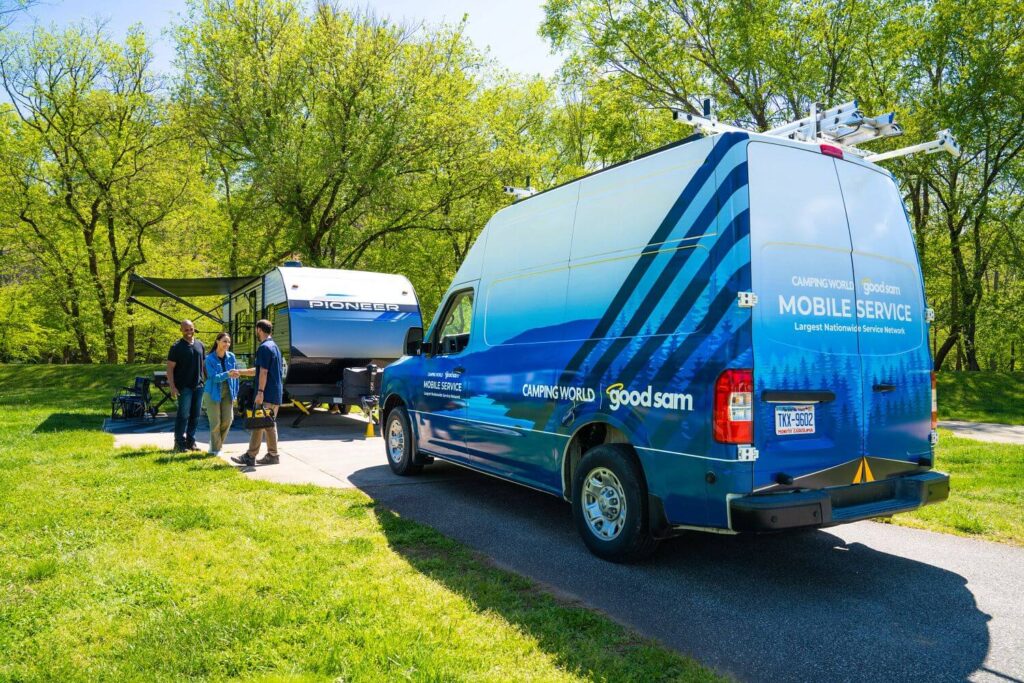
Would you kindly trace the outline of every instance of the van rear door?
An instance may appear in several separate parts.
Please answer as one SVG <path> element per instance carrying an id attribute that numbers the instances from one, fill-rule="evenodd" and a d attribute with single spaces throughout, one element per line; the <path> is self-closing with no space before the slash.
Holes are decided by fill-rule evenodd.
<path id="1" fill-rule="evenodd" d="M 863 376 L 859 355 L 852 246 L 840 184 L 832 158 L 815 152 L 763 142 L 752 142 L 748 147 L 751 241 L 751 277 L 758 302 L 753 311 L 753 347 L 755 387 L 754 440 L 760 455 L 754 466 L 753 490 L 786 487 L 792 483 L 810 487 L 833 484 L 833 471 L 857 462 L 862 452 Z"/>
<path id="2" fill-rule="evenodd" d="M 859 341 L 864 391 L 864 454 L 868 457 L 861 478 L 875 479 L 916 468 L 919 458 L 930 455 L 931 409 L 931 358 L 928 350 L 923 285 L 918 258 L 902 199 L 892 178 L 883 172 L 851 162 L 837 161 L 836 168 L 843 194 L 850 232 L 856 287 Z"/>
<path id="3" fill-rule="evenodd" d="M 749 148 L 751 208 L 751 268 L 754 291 L 760 299 L 753 316 L 755 396 L 755 441 L 760 457 L 755 465 L 754 490 L 799 486 L 813 488 L 870 481 L 917 468 L 919 458 L 930 452 L 930 358 L 926 342 L 923 288 L 919 265 L 902 201 L 893 180 L 885 173 L 852 161 L 838 160 L 814 151 L 755 141 Z"/>

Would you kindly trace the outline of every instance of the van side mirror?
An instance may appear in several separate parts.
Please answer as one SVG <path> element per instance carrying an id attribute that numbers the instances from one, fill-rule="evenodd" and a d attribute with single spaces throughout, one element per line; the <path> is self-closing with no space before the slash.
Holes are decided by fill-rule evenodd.
<path id="1" fill-rule="evenodd" d="M 405 340 L 405 354 L 411 356 L 420 355 L 423 351 L 423 327 L 412 327 L 407 330 Z"/>

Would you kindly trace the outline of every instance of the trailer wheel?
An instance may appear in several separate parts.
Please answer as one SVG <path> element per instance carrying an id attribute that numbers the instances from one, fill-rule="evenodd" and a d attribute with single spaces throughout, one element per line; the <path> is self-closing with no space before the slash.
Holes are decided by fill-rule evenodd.
<path id="1" fill-rule="evenodd" d="M 577 530 L 590 551 L 601 558 L 615 562 L 630 562 L 645 559 L 655 550 L 658 541 L 650 535 L 647 504 L 647 491 L 641 471 L 628 446 L 623 444 L 603 444 L 588 451 L 576 468 L 573 479 L 572 511 Z"/>
<path id="2" fill-rule="evenodd" d="M 394 473 L 401 476 L 407 476 L 419 474 L 422 470 L 422 465 L 414 462 L 414 442 L 407 411 L 403 406 L 396 406 L 388 415 L 383 435 L 388 463 Z"/>

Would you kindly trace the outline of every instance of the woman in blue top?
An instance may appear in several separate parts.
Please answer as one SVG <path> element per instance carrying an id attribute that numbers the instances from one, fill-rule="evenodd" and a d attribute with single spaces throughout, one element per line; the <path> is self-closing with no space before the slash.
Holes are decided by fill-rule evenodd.
<path id="1" fill-rule="evenodd" d="M 205 359 L 206 379 L 203 398 L 203 404 L 207 413 L 211 431 L 209 453 L 219 455 L 233 420 L 233 405 L 238 393 L 238 379 L 240 372 L 236 368 L 236 357 L 230 350 L 231 339 L 228 333 L 222 332 L 217 335 L 213 349 L 208 353 Z"/>

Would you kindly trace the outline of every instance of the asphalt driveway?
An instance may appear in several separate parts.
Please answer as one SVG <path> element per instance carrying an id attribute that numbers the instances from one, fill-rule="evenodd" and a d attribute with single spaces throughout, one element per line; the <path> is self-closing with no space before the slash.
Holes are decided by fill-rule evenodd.
<path id="1" fill-rule="evenodd" d="M 794 681 L 963 680 L 1020 681 L 1024 675 L 1024 549 L 866 521 L 823 531 L 760 537 L 730 537 L 695 533 L 663 544 L 653 560 L 639 566 L 614 565 L 591 557 L 575 534 L 568 505 L 546 495 L 447 465 L 434 465 L 420 479 L 382 482 L 378 467 L 355 472 L 348 478 L 368 494 L 399 514 L 421 521 L 481 552 L 500 565 L 541 582 L 563 596 L 576 599 L 728 675 L 744 681 Z"/>

